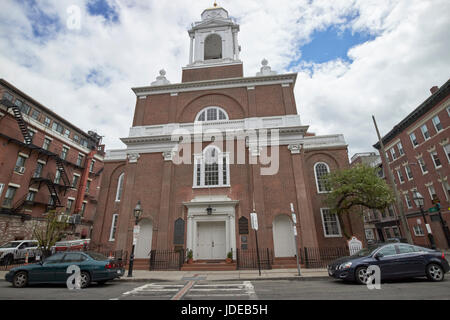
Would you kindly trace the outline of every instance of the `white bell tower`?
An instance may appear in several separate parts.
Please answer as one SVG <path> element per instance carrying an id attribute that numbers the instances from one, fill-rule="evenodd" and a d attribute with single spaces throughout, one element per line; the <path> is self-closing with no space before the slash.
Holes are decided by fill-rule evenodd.
<path id="1" fill-rule="evenodd" d="M 187 67 L 199 67 L 203 66 L 227 64 L 241 62 L 239 59 L 240 47 L 238 43 L 238 39 L 239 25 L 235 23 L 229 16 L 228 11 L 214 3 L 214 7 L 204 10 L 201 16 L 203 20 L 194 23 L 188 32 L 191 40 L 190 46 L 189 63 Z"/>

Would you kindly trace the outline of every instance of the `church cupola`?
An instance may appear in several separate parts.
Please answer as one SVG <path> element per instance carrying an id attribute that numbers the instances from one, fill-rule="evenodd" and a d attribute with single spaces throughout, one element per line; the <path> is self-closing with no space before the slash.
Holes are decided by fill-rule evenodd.
<path id="1" fill-rule="evenodd" d="M 229 16 L 228 11 L 214 3 L 214 7 L 204 10 L 201 16 L 202 20 L 192 24 L 192 28 L 188 31 L 191 41 L 190 46 L 189 63 L 187 68 L 192 67 L 210 66 L 240 62 L 239 57 L 240 47 L 238 43 L 238 39 L 239 25 L 235 23 Z"/>

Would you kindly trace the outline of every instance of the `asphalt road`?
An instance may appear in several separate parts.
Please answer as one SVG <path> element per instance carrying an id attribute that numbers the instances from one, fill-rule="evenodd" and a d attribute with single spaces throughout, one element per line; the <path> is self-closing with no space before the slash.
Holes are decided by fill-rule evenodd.
<path id="1" fill-rule="evenodd" d="M 380 290 L 370 290 L 365 286 L 345 283 L 337 280 L 305 280 L 301 281 L 285 280 L 250 281 L 190 281 L 168 282 L 132 282 L 114 281 L 101 286 L 94 284 L 89 288 L 81 290 L 69 290 L 63 285 L 36 285 L 21 289 L 13 288 L 10 283 L 0 280 L 0 300 L 118 300 L 169 300 L 175 297 L 181 300 L 295 300 L 328 299 L 338 300 L 342 299 L 375 300 L 381 299 L 394 300 L 400 299 L 450 300 L 450 277 L 447 273 L 447 279 L 439 283 L 433 283 L 423 279 L 416 279 L 383 283 Z"/>

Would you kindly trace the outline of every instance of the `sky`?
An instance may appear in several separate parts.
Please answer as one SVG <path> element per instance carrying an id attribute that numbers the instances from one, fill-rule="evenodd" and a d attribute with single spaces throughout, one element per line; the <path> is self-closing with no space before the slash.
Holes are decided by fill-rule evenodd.
<path id="1" fill-rule="evenodd" d="M 218 5 L 225 7 L 240 26 L 239 40 L 245 76 L 254 76 L 259 70 L 263 58 L 268 59 L 270 67 L 280 74 L 294 72 L 298 73 L 295 91 L 297 107 L 303 123 L 318 135 L 344 134 L 349 147 L 349 157 L 358 152 L 375 151 L 372 146 L 377 140 L 371 116 L 375 114 L 381 133 L 385 134 L 429 96 L 431 87 L 443 85 L 450 77 L 450 15 L 450 0 L 219 0 Z M 130 88 L 151 85 L 162 68 L 167 71 L 166 77 L 173 83 L 181 82 L 181 68 L 187 65 L 189 57 L 189 37 L 187 32 L 192 22 L 199 21 L 202 10 L 212 6 L 213 0 L 3 0 L 0 15 L 0 76 L 85 131 L 93 130 L 103 136 L 107 149 L 125 148 L 119 138 L 128 136 L 133 117 L 136 97 Z"/>

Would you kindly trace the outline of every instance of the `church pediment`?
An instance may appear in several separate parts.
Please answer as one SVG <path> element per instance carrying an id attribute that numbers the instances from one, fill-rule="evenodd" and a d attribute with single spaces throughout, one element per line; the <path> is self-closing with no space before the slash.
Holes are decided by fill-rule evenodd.
<path id="1" fill-rule="evenodd" d="M 199 29 L 211 28 L 227 26 L 233 26 L 234 24 L 233 22 L 228 19 L 212 19 L 195 25 L 192 29 L 192 30 Z"/>

